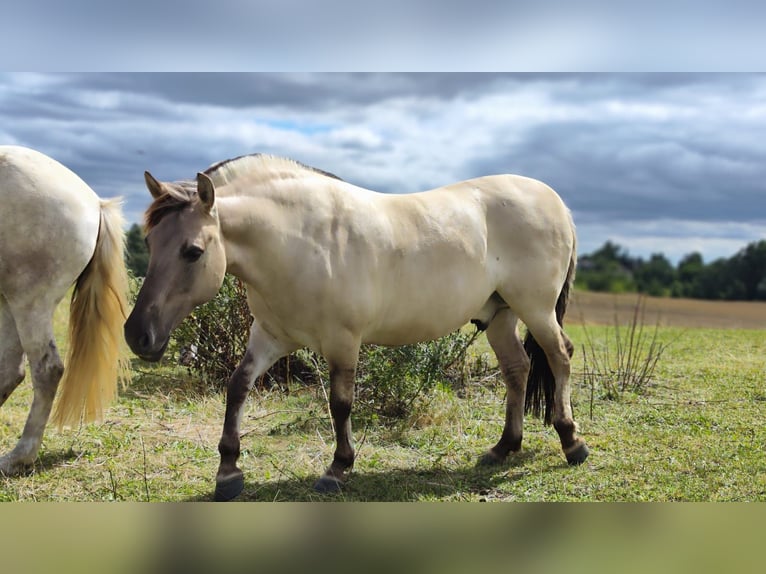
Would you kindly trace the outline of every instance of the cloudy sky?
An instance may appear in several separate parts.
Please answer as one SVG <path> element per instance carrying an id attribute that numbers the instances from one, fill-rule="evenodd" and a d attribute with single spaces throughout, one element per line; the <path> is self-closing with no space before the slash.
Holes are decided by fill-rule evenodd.
<path id="1" fill-rule="evenodd" d="M 661 251 L 674 261 L 692 251 L 701 251 L 706 261 L 733 254 L 749 242 L 766 238 L 766 74 L 376 74 L 256 73 L 252 74 L 122 73 L 47 74 L 0 73 L 0 143 L 25 145 L 45 152 L 74 170 L 102 197 L 123 195 L 128 220 L 138 223 L 149 199 L 141 177 L 145 169 L 164 180 L 189 178 L 215 161 L 260 151 L 286 156 L 334 173 L 355 184 L 384 192 L 412 192 L 491 173 L 517 173 L 541 179 L 556 189 L 574 213 L 583 254 L 612 239 L 640 257 Z"/>

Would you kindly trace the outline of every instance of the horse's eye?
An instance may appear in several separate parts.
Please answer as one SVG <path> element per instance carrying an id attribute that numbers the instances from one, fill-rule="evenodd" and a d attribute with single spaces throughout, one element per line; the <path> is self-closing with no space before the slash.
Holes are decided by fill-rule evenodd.
<path id="1" fill-rule="evenodd" d="M 184 260 L 191 263 L 197 261 L 201 256 L 204 252 L 204 249 L 194 245 L 186 247 L 182 250 L 181 254 Z"/>

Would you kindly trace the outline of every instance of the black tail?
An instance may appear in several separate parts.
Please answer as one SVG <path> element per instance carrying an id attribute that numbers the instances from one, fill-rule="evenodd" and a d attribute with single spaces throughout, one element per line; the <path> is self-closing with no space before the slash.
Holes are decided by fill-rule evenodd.
<path id="1" fill-rule="evenodd" d="M 552 415 L 555 387 L 555 379 L 545 353 L 528 329 L 524 342 L 524 348 L 530 359 L 530 370 L 527 382 L 525 404 L 525 413 L 531 413 L 538 418 L 542 416 L 545 425 L 552 424 Z M 576 262 L 576 256 L 573 250 L 565 282 L 559 295 L 555 308 L 557 323 L 562 326 L 568 303 L 575 272 Z M 571 358 L 573 352 L 573 347 L 569 344 L 567 351 Z"/>

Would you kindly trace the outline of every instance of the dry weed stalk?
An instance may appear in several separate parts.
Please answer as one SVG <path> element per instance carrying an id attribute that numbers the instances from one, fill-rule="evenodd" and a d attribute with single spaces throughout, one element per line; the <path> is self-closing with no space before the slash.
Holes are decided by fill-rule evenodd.
<path id="1" fill-rule="evenodd" d="M 583 347 L 584 366 L 583 371 L 584 380 L 592 392 L 598 387 L 602 390 L 604 398 L 617 401 L 626 392 L 643 394 L 652 381 L 656 367 L 669 344 L 658 341 L 659 317 L 650 333 L 645 327 L 645 297 L 640 294 L 633 309 L 631 321 L 626 325 L 621 325 L 616 310 L 614 316 L 614 331 L 607 330 L 603 341 L 595 341 L 584 323 L 583 327 L 586 343 Z"/>

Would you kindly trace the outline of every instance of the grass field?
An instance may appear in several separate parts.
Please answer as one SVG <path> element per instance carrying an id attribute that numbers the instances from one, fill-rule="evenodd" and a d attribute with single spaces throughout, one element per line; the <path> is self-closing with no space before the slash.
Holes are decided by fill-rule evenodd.
<path id="1" fill-rule="evenodd" d="M 658 338 L 669 345 L 645 394 L 625 395 L 619 400 L 608 400 L 584 382 L 582 357 L 587 333 L 593 341 L 607 343 L 616 308 L 621 318 L 630 313 L 636 299 L 576 293 L 567 329 L 575 344 L 573 405 L 582 433 L 592 453 L 581 467 L 567 467 L 554 430 L 533 419 L 526 420 L 523 451 L 498 468 L 475 468 L 475 459 L 497 440 L 502 424 L 504 388 L 495 374 L 471 382 L 460 396 L 445 390 L 434 393 L 414 417 L 394 427 L 356 426 L 357 461 L 346 490 L 333 500 L 596 501 L 766 501 L 766 374 L 766 305 L 648 300 L 645 322 L 653 327 L 658 318 L 653 309 L 661 309 Z M 179 368 L 167 363 L 156 369 L 135 360 L 136 377 L 103 422 L 60 432 L 49 428 L 33 473 L 21 477 L 0 478 L 0 500 L 92 501 L 111 500 L 158 501 L 210 500 L 218 461 L 217 446 L 223 418 L 223 394 L 205 392 Z M 245 471 L 246 485 L 240 500 L 325 500 L 310 488 L 331 458 L 334 444 L 322 387 L 293 387 L 288 394 L 260 391 L 252 393 L 243 425 L 241 468 Z M 27 380 L 0 411 L 0 451 L 10 450 L 18 438 L 31 401 L 31 386 Z M 474 352 L 488 352 L 481 338 Z M 63 334 L 63 309 L 57 326 Z"/>

